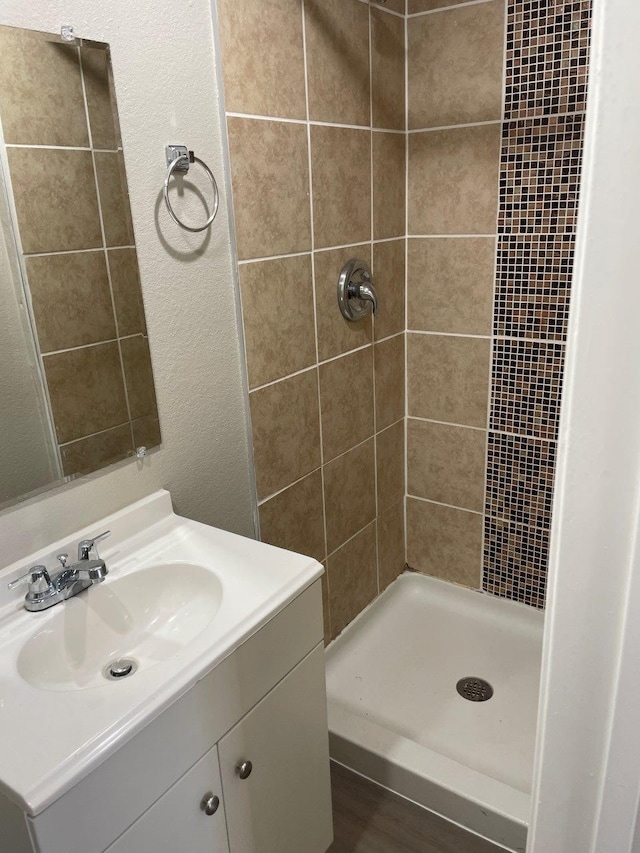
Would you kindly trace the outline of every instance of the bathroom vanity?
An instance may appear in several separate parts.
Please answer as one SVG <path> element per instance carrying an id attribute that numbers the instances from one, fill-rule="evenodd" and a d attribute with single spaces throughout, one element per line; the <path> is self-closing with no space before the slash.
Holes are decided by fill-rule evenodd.
<path id="1" fill-rule="evenodd" d="M 0 675 L 3 724 L 0 733 L 0 848 L 3 853 L 227 853 L 324 853 L 332 842 L 332 832 L 321 598 L 321 565 L 313 560 L 174 516 L 168 492 L 160 492 L 0 572 L 3 588 L 32 564 L 55 565 L 56 556 L 109 527 L 113 533 L 99 553 L 109 572 L 103 582 L 39 614 L 23 610 L 21 594 L 3 592 L 0 615 Z M 132 673 L 119 677 L 110 676 L 110 661 L 133 659 Z"/>

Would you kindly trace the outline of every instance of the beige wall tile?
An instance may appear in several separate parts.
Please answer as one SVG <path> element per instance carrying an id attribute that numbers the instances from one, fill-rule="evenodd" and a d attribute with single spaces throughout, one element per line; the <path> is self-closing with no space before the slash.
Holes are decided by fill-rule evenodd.
<path id="1" fill-rule="evenodd" d="M 406 566 L 405 553 L 404 500 L 401 500 L 380 515 L 377 522 L 378 542 L 379 586 L 381 592 L 403 572 Z"/>
<path id="2" fill-rule="evenodd" d="M 376 435 L 378 514 L 404 497 L 405 491 L 405 456 L 404 452 L 405 438 L 405 428 L 404 419 Z"/>
<path id="3" fill-rule="evenodd" d="M 372 80 L 372 124 L 376 127 L 404 130 L 405 126 L 405 65 L 404 20 L 372 7 L 371 12 Z"/>
<path id="4" fill-rule="evenodd" d="M 373 162 L 373 229 L 374 239 L 383 239 L 403 236 L 405 232 L 406 210 L 405 198 L 406 176 L 405 164 L 406 158 L 405 136 L 401 134 L 374 132 L 372 144 Z"/>
<path id="5" fill-rule="evenodd" d="M 316 354 L 313 312 L 308 310 L 313 301 L 311 257 L 307 255 L 248 264 L 240 266 L 240 281 L 249 385 L 255 387 L 280 378 L 309 366 L 315 362 Z M 294 305 L 299 306 L 301 310 L 295 310 Z"/>
<path id="6" fill-rule="evenodd" d="M 483 515 L 446 507 L 412 498 L 407 498 L 408 566 L 420 572 L 473 588 L 481 588 L 481 561 L 483 530 Z"/>
<path id="7" fill-rule="evenodd" d="M 500 126 L 495 124 L 409 134 L 409 234 L 491 234 L 496 233 L 500 144 Z"/>
<path id="8" fill-rule="evenodd" d="M 228 126 L 239 259 L 254 258 L 305 251 L 311 248 L 308 158 L 307 131 L 305 125 L 236 118 L 228 118 Z"/>
<path id="9" fill-rule="evenodd" d="M 132 425 L 134 445 L 136 448 L 142 446 L 149 448 L 155 447 L 161 444 L 161 436 L 159 419 L 153 415 L 149 415 L 140 418 L 134 419 Z"/>
<path id="10" fill-rule="evenodd" d="M 305 5 L 307 68 L 309 95 L 309 112 L 311 120 L 370 126 L 369 14 L 367 5 L 355 0 L 309 0 Z"/>
<path id="11" fill-rule="evenodd" d="M 324 466 L 325 500 L 327 531 L 327 549 L 330 554 L 376 516 L 374 442 L 372 438 Z"/>
<path id="12" fill-rule="evenodd" d="M 408 244 L 408 273 L 407 278 L 408 328 L 417 330 L 488 335 L 492 332 L 493 299 L 496 246 L 495 238 L 452 238 L 409 239 Z"/>
<path id="13" fill-rule="evenodd" d="M 112 101 L 111 78 L 109 63 L 109 55 L 106 49 L 83 46 L 81 50 L 83 71 L 91 134 L 92 145 L 94 149 L 117 149 L 119 145 L 119 130 L 116 120 L 115 97 Z"/>
<path id="14" fill-rule="evenodd" d="M 313 369 L 250 393 L 250 404 L 253 432 L 254 460 L 257 483 L 258 498 L 263 499 L 284 488 L 320 466 L 320 442 L 317 370 Z"/>
<path id="15" fill-rule="evenodd" d="M 487 431 L 409 419 L 407 427 L 407 450 L 408 494 L 479 512 L 483 510 L 484 501 Z"/>
<path id="16" fill-rule="evenodd" d="M 301 0 L 274 0 L 267 5 L 249 0 L 218 0 L 218 13 L 222 46 L 226 109 L 234 112 L 304 119 L 306 115 Z"/>
<path id="17" fill-rule="evenodd" d="M 146 334 L 146 325 L 138 267 L 137 254 L 135 248 L 122 248 L 120 249 L 111 249 L 107 252 L 119 334 L 123 336 L 135 334 Z"/>
<path id="18" fill-rule="evenodd" d="M 71 46 L 49 42 L 26 31 L 2 26 L 0 30 L 0 107 L 5 143 L 32 145 L 55 145 L 85 147 L 89 141 L 77 49 Z"/>
<path id="19" fill-rule="evenodd" d="M 128 190 L 123 158 L 121 153 L 102 153 L 95 153 L 95 162 L 105 236 L 106 246 L 117 246 L 134 245 L 134 240 Z"/>
<path id="20" fill-rule="evenodd" d="M 373 251 L 373 271 L 374 281 L 379 302 L 378 311 L 375 318 L 374 327 L 375 339 L 380 339 L 404 331 L 405 325 L 405 240 L 398 240 L 374 244 Z"/>
<path id="21" fill-rule="evenodd" d="M 44 353 L 113 339 L 117 336 L 104 251 L 30 257 L 26 259 L 26 268 L 40 350 Z"/>
<path id="22" fill-rule="evenodd" d="M 261 540 L 275 546 L 307 555 L 321 561 L 325 559 L 324 520 L 322 481 L 321 471 L 317 470 L 259 507 Z"/>
<path id="23" fill-rule="evenodd" d="M 408 14 L 412 14 L 450 6 L 459 5 L 466 0 L 407 0 L 407 10 Z"/>
<path id="24" fill-rule="evenodd" d="M 485 339 L 435 335 L 409 334 L 407 342 L 408 350 L 408 375 L 407 379 L 409 415 L 468 426 L 486 427 L 487 417 L 490 347 L 490 341 Z"/>
<path id="25" fill-rule="evenodd" d="M 315 244 L 317 248 L 343 245 L 371 239 L 371 140 L 370 131 L 320 126 L 312 126 L 311 131 L 311 142 Z M 356 4 L 358 0 L 347 0 Z"/>
<path id="26" fill-rule="evenodd" d="M 102 239 L 92 158 L 89 151 L 15 148 L 7 150 L 7 154 L 22 246 L 25 253 L 86 249 L 102 246 Z"/>
<path id="27" fill-rule="evenodd" d="M 376 426 L 377 430 L 381 430 L 403 417 L 405 413 L 405 377 L 404 334 L 375 344 L 374 349 L 375 371 L 375 386 Z"/>
<path id="28" fill-rule="evenodd" d="M 328 559 L 331 624 L 332 637 L 337 636 L 376 596 L 378 591 L 376 553 L 376 527 L 375 522 L 363 530 L 349 542 Z"/>
<path id="29" fill-rule="evenodd" d="M 320 384 L 320 399 L 324 458 L 325 462 L 348 450 L 374 434 L 373 354 L 373 347 L 367 348 L 331 361 L 320 366 L 319 370 Z"/>
<path id="30" fill-rule="evenodd" d="M 380 8 L 384 10 L 389 10 L 397 12 L 401 14 L 405 14 L 406 8 L 406 0 L 384 0 L 384 6 L 381 5 Z M 372 0 L 372 4 L 375 3 L 379 3 L 383 2 L 383 0 Z"/>
<path id="31" fill-rule="evenodd" d="M 316 318 L 318 337 L 318 354 L 321 361 L 372 342 L 372 320 L 370 314 L 362 320 L 355 322 L 347 321 L 342 315 L 338 307 L 337 296 L 337 283 L 340 272 L 345 264 L 353 258 L 361 258 L 371 265 L 371 249 L 369 245 L 360 245 L 335 250 L 316 252 L 314 260 L 315 277 Z"/>
<path id="32" fill-rule="evenodd" d="M 133 453 L 131 425 L 127 423 L 90 437 L 75 441 L 60 448 L 64 475 L 68 476 L 89 473 L 98 469 L 126 458 Z"/>
<path id="33" fill-rule="evenodd" d="M 130 338 L 123 339 L 120 343 L 131 418 L 135 419 L 149 415 L 157 417 L 157 409 L 155 391 L 148 340 L 145 336 L 137 335 Z"/>
<path id="34" fill-rule="evenodd" d="M 65 443 L 122 424 L 128 420 L 128 415 L 118 346 L 116 342 L 96 345 L 45 356 L 43 360 L 58 442 Z"/>
<path id="35" fill-rule="evenodd" d="M 505 47 L 504 16 L 505 8 L 504 0 L 492 0 L 492 2 L 464 6 L 439 14 L 427 15 L 408 20 L 408 39 L 409 128 L 423 128 L 495 120 L 501 119 L 503 106 L 503 78 Z"/>

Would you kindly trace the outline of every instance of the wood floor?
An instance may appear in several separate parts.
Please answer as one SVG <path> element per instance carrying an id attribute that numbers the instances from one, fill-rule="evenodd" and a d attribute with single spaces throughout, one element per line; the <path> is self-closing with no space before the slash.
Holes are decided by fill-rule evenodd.
<path id="1" fill-rule="evenodd" d="M 327 853 L 504 853 L 503 849 L 464 831 L 433 814 L 336 764 L 331 762 L 332 787 L 335 840 Z"/>

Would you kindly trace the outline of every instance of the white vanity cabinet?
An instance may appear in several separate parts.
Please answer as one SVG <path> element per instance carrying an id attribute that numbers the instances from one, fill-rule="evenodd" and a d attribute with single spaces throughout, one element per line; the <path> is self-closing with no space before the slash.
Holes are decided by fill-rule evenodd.
<path id="1" fill-rule="evenodd" d="M 177 700 L 38 816 L 24 816 L 30 840 L 11 848 L 11 853 L 248 853 L 325 853 L 332 841 L 332 826 L 320 579 L 304 591 Z M 210 799 L 208 815 L 202 805 L 205 799 Z"/>

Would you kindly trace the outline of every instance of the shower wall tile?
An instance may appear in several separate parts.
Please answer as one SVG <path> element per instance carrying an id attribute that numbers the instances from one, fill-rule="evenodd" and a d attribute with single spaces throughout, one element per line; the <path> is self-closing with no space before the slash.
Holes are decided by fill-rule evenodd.
<path id="1" fill-rule="evenodd" d="M 4 27 L 0 33 L 0 50 L 3 60 L 0 70 L 0 109 L 5 143 L 11 144 L 86 147 L 89 142 L 77 48 L 44 40 L 39 43 L 37 51 L 33 49 L 33 36 L 16 28 Z"/>
<path id="2" fill-rule="evenodd" d="M 313 182 L 314 232 L 316 248 L 329 247 L 371 240 L 371 131 L 328 126 L 311 126 L 311 155 Z"/>
<path id="3" fill-rule="evenodd" d="M 406 569 L 405 544 L 405 513 L 404 498 L 380 514 L 377 525 L 378 543 L 379 588 L 380 593 Z"/>
<path id="4" fill-rule="evenodd" d="M 343 267 L 350 259 L 358 257 L 371 264 L 371 245 L 360 245 L 314 253 L 315 278 L 316 319 L 318 344 L 318 356 L 321 361 L 334 357 L 372 342 L 372 320 L 371 315 L 357 322 L 348 322 L 337 308 L 336 288 L 339 274 Z M 378 279 L 376 275 L 376 287 L 378 287 Z"/>
<path id="5" fill-rule="evenodd" d="M 404 22 L 402 18 L 386 14 L 382 10 L 371 7 L 372 84 L 372 123 L 374 127 L 405 130 L 405 67 Z"/>
<path id="6" fill-rule="evenodd" d="M 325 560 L 326 552 L 324 530 L 324 520 L 322 478 L 320 470 L 316 471 L 262 504 L 259 511 L 261 539 L 269 544 L 304 554 L 320 561 Z"/>
<path id="7" fill-rule="evenodd" d="M 483 510 L 487 436 L 485 430 L 475 429 L 417 420 L 410 418 L 407 425 L 407 469 L 408 473 L 407 492 L 411 495 L 454 506 L 479 512 Z"/>
<path id="8" fill-rule="evenodd" d="M 327 462 L 370 437 L 374 430 L 373 347 L 368 347 L 322 364 L 319 369 L 320 391 L 320 401 L 322 420 L 323 459 Z"/>
<path id="9" fill-rule="evenodd" d="M 119 426 L 91 436 L 61 446 L 60 450 L 64 475 L 68 476 L 89 473 L 97 469 L 124 459 L 132 453 L 132 444 L 131 427 L 129 423 L 125 423 Z"/>
<path id="10" fill-rule="evenodd" d="M 492 0 L 487 3 L 459 7 L 442 14 L 426 15 L 408 20 L 408 34 L 409 128 L 427 128 L 502 119 L 503 101 L 504 27 L 505 0 Z"/>
<path id="11" fill-rule="evenodd" d="M 405 328 L 405 239 L 382 242 L 373 244 L 373 269 L 376 291 L 381 304 L 385 307 L 375 318 L 375 327 L 374 332 L 376 341 L 402 332 Z"/>
<path id="12" fill-rule="evenodd" d="M 314 335 L 313 313 L 309 311 L 282 310 L 288 303 L 293 292 L 302 305 L 313 305 L 313 289 L 311 255 L 305 255 L 292 258 L 276 259 L 241 265 L 239 272 L 249 387 L 256 387 L 311 366 L 316 358 Z"/>
<path id="13" fill-rule="evenodd" d="M 111 71 L 108 52 L 101 48 L 93 48 L 85 46 L 80 48 L 89 122 L 91 133 L 92 148 L 96 149 L 115 150 L 122 146 L 117 118 L 117 112 L 112 96 L 113 84 L 111 78 Z"/>
<path id="14" fill-rule="evenodd" d="M 25 261 L 40 351 L 44 353 L 115 339 L 116 329 L 104 251 L 87 252 L 27 257 Z"/>
<path id="15" fill-rule="evenodd" d="M 219 7 L 235 220 L 238 245 L 255 462 L 262 538 L 331 562 L 344 549 L 347 558 L 364 527 L 369 527 L 371 560 L 356 558 L 356 572 L 323 584 L 326 638 L 336 635 L 370 599 L 359 587 L 378 595 L 378 574 L 386 586 L 405 567 L 404 496 L 406 146 L 404 80 L 405 72 L 405 0 L 388 0 L 383 6 L 356 0 L 302 1 L 278 0 L 267 10 L 247 1 L 220 0 Z M 354 257 L 371 264 L 382 307 L 378 315 L 355 324 L 345 321 L 338 310 L 336 287 L 341 268 Z M 282 311 L 294 293 L 294 309 Z M 305 85 L 308 89 L 309 115 L 305 103 Z"/>
<path id="16" fill-rule="evenodd" d="M 498 196 L 498 169 L 500 145 L 500 128 L 498 124 L 473 126 L 413 133 L 409 135 L 409 187 L 408 216 L 409 234 L 418 235 L 447 234 L 495 234 Z"/>
<path id="17" fill-rule="evenodd" d="M 324 465 L 325 498 L 327 533 L 327 550 L 329 555 L 376 517 L 375 470 L 375 440 L 371 439 Z"/>
<path id="18" fill-rule="evenodd" d="M 137 257 L 135 248 L 110 249 L 107 253 L 116 315 L 119 335 L 124 336 L 134 334 L 146 334 L 146 325 Z"/>
<path id="19" fill-rule="evenodd" d="M 408 333 L 407 385 L 408 389 L 408 412 L 409 416 L 468 426 L 486 428 L 489 379 L 490 341 L 485 339 L 437 335 Z"/>
<path id="20" fill-rule="evenodd" d="M 405 492 L 405 430 L 404 419 L 400 419 L 397 423 L 377 434 L 376 439 L 377 489 L 378 512 L 385 510 L 402 499 Z"/>
<path id="21" fill-rule="evenodd" d="M 134 237 L 123 157 L 121 152 L 96 152 L 94 156 L 106 246 L 108 247 L 134 245 Z"/>
<path id="22" fill-rule="evenodd" d="M 222 50 L 226 110 L 249 114 L 304 119 L 306 111 L 301 0 L 275 0 L 269 4 L 268 11 L 263 5 L 252 0 L 217 0 Z"/>
<path id="23" fill-rule="evenodd" d="M 407 502 L 407 562 L 411 568 L 424 573 L 477 589 L 481 584 L 481 556 L 483 529 L 483 515 L 408 497 Z"/>
<path id="24" fill-rule="evenodd" d="M 253 450 L 259 500 L 265 498 L 286 487 L 321 466 L 317 370 L 312 369 L 250 393 L 250 404 L 253 432 Z"/>
<path id="25" fill-rule="evenodd" d="M 311 247 L 307 132 L 304 125 L 230 117 L 228 123 L 235 216 L 239 259 L 246 259 L 308 251 Z"/>
<path id="26" fill-rule="evenodd" d="M 450 238 L 413 238 L 408 240 L 408 270 L 407 277 L 408 329 L 463 334 L 490 335 L 492 322 L 496 239 L 492 237 Z"/>
<path id="27" fill-rule="evenodd" d="M 405 175 L 406 151 L 405 136 L 397 133 L 374 132 L 372 142 L 373 168 L 373 235 L 375 240 L 404 236 L 406 215 L 406 179 Z"/>
<path id="28" fill-rule="evenodd" d="M 528 527 L 487 517 L 485 521 L 484 552 L 484 562 L 485 566 L 483 588 L 487 592 L 537 607 L 544 607 L 546 587 L 549 546 L 549 531 L 540 528 Z"/>
<path id="29" fill-rule="evenodd" d="M 460 5 L 463 0 L 407 0 L 407 12 L 409 15 L 456 5 Z"/>
<path id="30" fill-rule="evenodd" d="M 375 344 L 374 349 L 375 373 L 375 392 L 376 426 L 379 431 L 394 423 L 405 415 L 405 336 L 401 334 Z"/>
<path id="31" fill-rule="evenodd" d="M 309 117 L 313 120 L 346 124 L 370 126 L 370 68 L 369 45 L 369 16 L 367 6 L 361 3 L 341 0 L 323 0 L 323 2 L 305 2 L 307 73 L 309 97 Z"/>
<path id="32" fill-rule="evenodd" d="M 27 254 L 65 250 L 69 251 L 102 247 L 102 238 L 92 157 L 90 151 L 30 148 L 8 148 L 7 154 L 19 229 L 23 252 Z"/>
<path id="33" fill-rule="evenodd" d="M 44 356 L 43 361 L 58 442 L 61 444 L 123 424 L 129 419 L 118 345 L 115 341 Z"/>
<path id="34" fill-rule="evenodd" d="M 376 524 L 374 521 L 328 559 L 328 580 L 330 600 L 331 626 L 332 637 L 337 636 L 376 596 L 378 592 L 376 545 Z"/>

